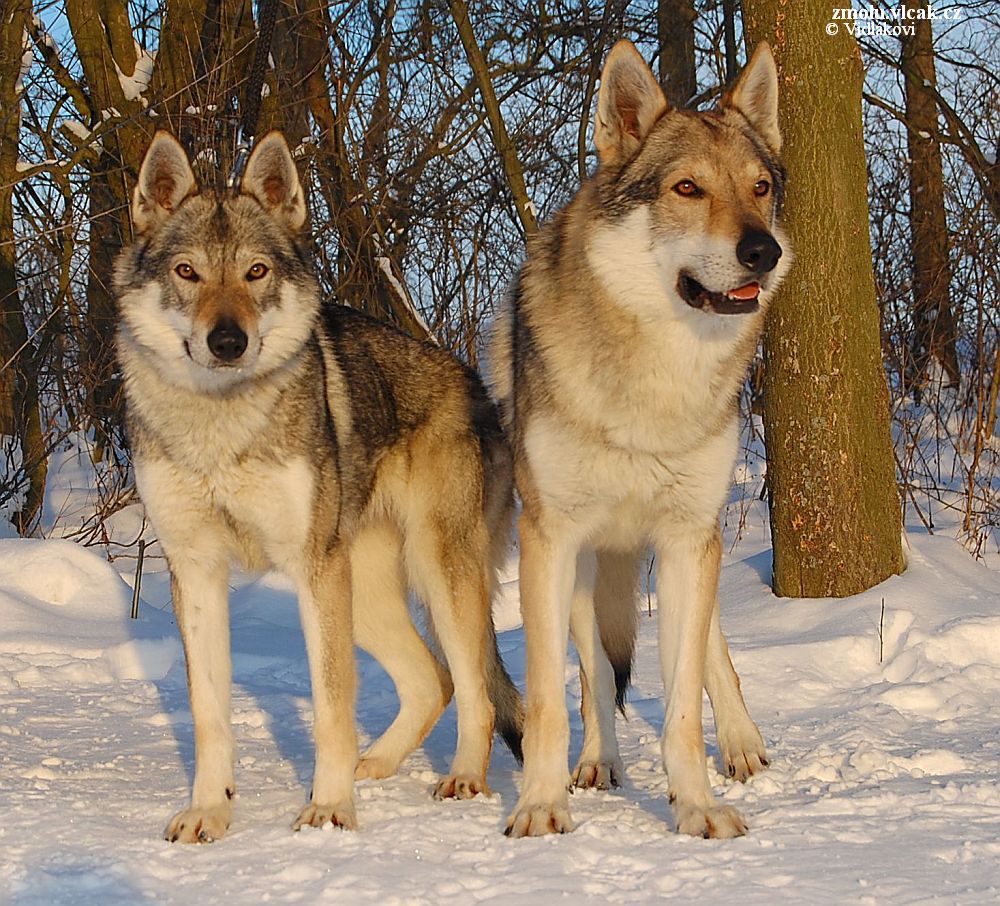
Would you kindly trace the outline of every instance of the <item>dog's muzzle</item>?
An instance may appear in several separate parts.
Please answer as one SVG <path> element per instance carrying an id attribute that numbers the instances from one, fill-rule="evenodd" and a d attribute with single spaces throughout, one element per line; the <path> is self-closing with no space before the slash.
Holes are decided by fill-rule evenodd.
<path id="1" fill-rule="evenodd" d="M 227 365 L 237 362 L 247 349 L 248 343 L 248 336 L 234 320 L 229 318 L 221 318 L 216 324 L 208 335 L 206 341 L 210 351 L 217 361 Z"/>
<path id="2" fill-rule="evenodd" d="M 746 229 L 736 247 L 736 259 L 749 273 L 750 281 L 734 288 L 720 292 L 709 290 L 689 273 L 681 272 L 678 282 L 678 294 L 692 307 L 720 314 L 745 314 L 755 312 L 759 307 L 759 295 L 762 289 L 760 278 L 773 271 L 782 255 L 782 248 L 770 233 L 760 229 Z"/>

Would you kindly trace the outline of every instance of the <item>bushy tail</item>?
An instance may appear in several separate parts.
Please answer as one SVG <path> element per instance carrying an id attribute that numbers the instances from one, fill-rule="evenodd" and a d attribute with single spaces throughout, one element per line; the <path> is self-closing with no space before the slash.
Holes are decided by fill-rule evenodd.
<path id="1" fill-rule="evenodd" d="M 625 552 L 598 551 L 594 593 L 594 606 L 602 645 L 614 671 L 617 707 L 624 714 L 625 697 L 631 680 L 637 630 L 638 609 L 636 600 L 639 586 L 639 571 L 642 560 L 642 551 Z"/>
<path id="2" fill-rule="evenodd" d="M 481 437 L 485 484 L 485 516 L 490 538 L 490 602 L 494 601 L 498 583 L 498 574 L 505 561 L 510 545 L 514 505 L 513 482 L 513 456 L 497 420 L 493 431 L 481 432 Z M 495 710 L 495 728 L 519 763 L 523 762 L 521 743 L 524 723 L 524 705 L 520 694 L 511 679 L 502 661 L 491 616 L 490 622 L 491 652 L 488 656 L 488 693 Z M 495 418 L 497 410 L 491 402 L 490 406 Z"/>
<path id="3" fill-rule="evenodd" d="M 493 634 L 492 654 L 488 663 L 488 693 L 495 710 L 495 730 L 513 754 L 519 764 L 523 763 L 522 742 L 524 722 L 524 708 L 521 696 L 502 663 L 494 632 Z"/>

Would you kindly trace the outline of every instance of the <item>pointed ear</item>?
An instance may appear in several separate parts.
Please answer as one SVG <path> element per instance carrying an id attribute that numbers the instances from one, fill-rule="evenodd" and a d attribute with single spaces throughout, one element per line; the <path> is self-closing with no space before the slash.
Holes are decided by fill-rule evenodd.
<path id="1" fill-rule="evenodd" d="M 656 121 L 668 108 L 667 102 L 649 67 L 631 42 L 623 39 L 615 44 L 606 61 L 602 72 L 595 124 L 595 142 L 601 162 L 612 165 L 622 163 L 634 154 Z"/>
<path id="2" fill-rule="evenodd" d="M 242 182 L 242 192 L 255 197 L 272 216 L 292 232 L 298 231 L 305 222 L 307 214 L 303 192 L 293 158 L 281 132 L 271 131 L 255 145 L 247 163 Z"/>
<path id="3" fill-rule="evenodd" d="M 138 181 L 133 193 L 132 208 L 132 219 L 137 232 L 142 233 L 158 225 L 168 217 L 186 197 L 197 193 L 196 181 L 186 153 L 176 138 L 164 131 L 157 131 L 147 151 L 140 169 Z"/>
<path id="4" fill-rule="evenodd" d="M 734 109 L 742 114 L 764 141 L 770 150 L 776 153 L 781 150 L 782 140 L 778 122 L 778 79 L 774 58 L 767 42 L 761 42 L 756 48 L 751 58 L 734 85 L 723 98 L 720 107 Z"/>

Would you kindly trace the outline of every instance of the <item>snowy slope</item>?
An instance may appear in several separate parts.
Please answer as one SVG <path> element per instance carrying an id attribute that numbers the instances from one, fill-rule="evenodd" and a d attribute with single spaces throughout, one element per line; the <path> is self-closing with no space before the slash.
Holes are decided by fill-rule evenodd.
<path id="1" fill-rule="evenodd" d="M 776 600 L 766 584 L 771 553 L 750 533 L 727 559 L 722 578 L 723 619 L 750 708 L 767 740 L 772 767 L 742 787 L 713 772 L 716 790 L 745 810 L 750 835 L 736 841 L 707 841 L 674 835 L 657 748 L 662 719 L 653 618 L 643 617 L 629 720 L 618 722 L 628 785 L 612 793 L 580 792 L 570 802 L 579 829 L 569 836 L 511 841 L 500 834 L 520 778 L 514 760 L 498 743 L 489 777 L 494 796 L 469 802 L 434 802 L 429 789 L 450 758 L 456 732 L 453 707 L 395 779 L 358 784 L 359 833 L 288 829 L 308 793 L 312 760 L 308 677 L 293 595 L 281 577 L 235 578 L 232 596 L 238 796 L 234 824 L 224 841 L 188 848 L 159 839 L 167 820 L 186 800 L 194 747 L 183 669 L 162 561 L 149 560 L 139 622 L 128 620 L 130 587 L 99 555 L 66 542 L 0 541 L 0 903 L 53 904 L 236 902 L 463 903 L 623 903 L 697 899 L 704 903 L 845 902 L 996 902 L 1000 878 L 1000 575 L 976 563 L 952 540 L 912 535 L 908 572 L 863 595 L 840 601 Z M 366 739 L 388 725 L 396 705 L 391 685 L 373 661 L 361 657 L 358 720 Z M 512 577 L 497 610 L 502 649 L 517 682 L 523 685 L 523 636 L 517 625 L 517 589 Z M 581 742 L 576 671 L 567 678 L 575 751 Z M 710 756 L 715 754 L 710 708 L 705 707 Z"/>

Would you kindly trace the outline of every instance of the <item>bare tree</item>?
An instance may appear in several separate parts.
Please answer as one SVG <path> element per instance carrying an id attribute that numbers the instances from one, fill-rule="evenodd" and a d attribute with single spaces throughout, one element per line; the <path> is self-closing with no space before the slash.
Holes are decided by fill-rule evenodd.
<path id="1" fill-rule="evenodd" d="M 674 106 L 683 106 L 695 97 L 697 90 L 695 51 L 695 21 L 697 17 L 694 0 L 657 0 L 657 27 L 659 47 L 659 79 L 669 102 Z"/>
<path id="2" fill-rule="evenodd" d="M 948 231 L 945 212 L 943 166 L 938 138 L 938 109 L 931 89 L 936 89 L 936 80 L 931 19 L 912 19 L 913 33 L 902 35 L 901 67 L 905 78 L 906 120 L 909 155 L 909 185 L 913 288 L 913 332 L 910 346 L 909 383 L 916 393 L 925 381 L 931 360 L 936 360 L 944 370 L 950 387 L 957 388 L 961 379 L 956 344 L 956 329 L 949 296 L 951 283 Z"/>
<path id="3" fill-rule="evenodd" d="M 34 525 L 41 506 L 45 488 L 47 451 L 41 429 L 38 401 L 37 369 L 30 340 L 16 274 L 17 253 L 14 227 L 13 186 L 17 179 L 20 130 L 20 98 L 25 65 L 31 63 L 31 49 L 25 40 L 31 12 L 30 0 L 13 0 L 0 15 L 0 113 L 0 439 L 5 441 L 8 468 L 23 475 L 26 486 L 21 504 L 14 513 L 15 525 L 22 534 L 28 533 Z M 15 450 L 19 455 L 20 463 L 13 462 Z"/>
<path id="4" fill-rule="evenodd" d="M 283 128 L 291 141 L 310 203 L 314 258 L 325 293 L 441 344 L 476 364 L 484 330 L 522 257 L 526 214 L 544 219 L 571 195 L 594 164 L 589 131 L 600 64 L 615 39 L 630 36 L 658 67 L 669 91 L 679 79 L 678 101 L 709 104 L 738 67 L 744 27 L 737 0 L 485 0 L 472 4 L 427 0 L 280 0 L 259 130 Z M 129 450 L 120 428 L 110 338 L 114 325 L 107 288 L 110 262 L 129 233 L 127 203 L 139 158 L 154 128 L 168 128 L 181 137 L 206 185 L 222 185 L 231 167 L 237 127 L 248 100 L 247 78 L 258 41 L 255 0 L 71 0 L 58 4 L 9 0 L 4 6 L 5 46 L 0 157 L 0 280 L 4 281 L 0 409 L 6 470 L 0 477 L 0 506 L 38 512 L 46 457 L 65 450 L 92 456 L 97 500 L 77 536 L 100 540 L 104 516 L 129 497 Z M 938 110 L 926 128 L 940 148 L 952 311 L 963 393 L 924 397 L 918 406 L 907 392 L 913 337 L 907 111 L 897 45 L 885 38 L 866 40 L 865 141 L 869 156 L 870 231 L 900 478 L 907 508 L 933 529 L 936 507 L 965 508 L 973 550 L 998 533 L 1000 508 L 995 495 L 996 455 L 998 230 L 1000 175 L 997 166 L 1000 49 L 987 39 L 1000 25 L 994 4 L 956 0 L 967 20 L 961 28 L 938 28 L 933 35 L 936 83 L 922 86 Z M 786 3 L 781 27 L 790 42 L 820 31 L 830 12 Z M 801 183 L 830 182 L 830 152 L 800 163 Z M 16 103 L 8 99 L 29 50 L 32 58 Z M 456 11 L 472 29 L 472 58 L 456 27 Z M 787 78 L 803 79 L 798 61 Z"/>

